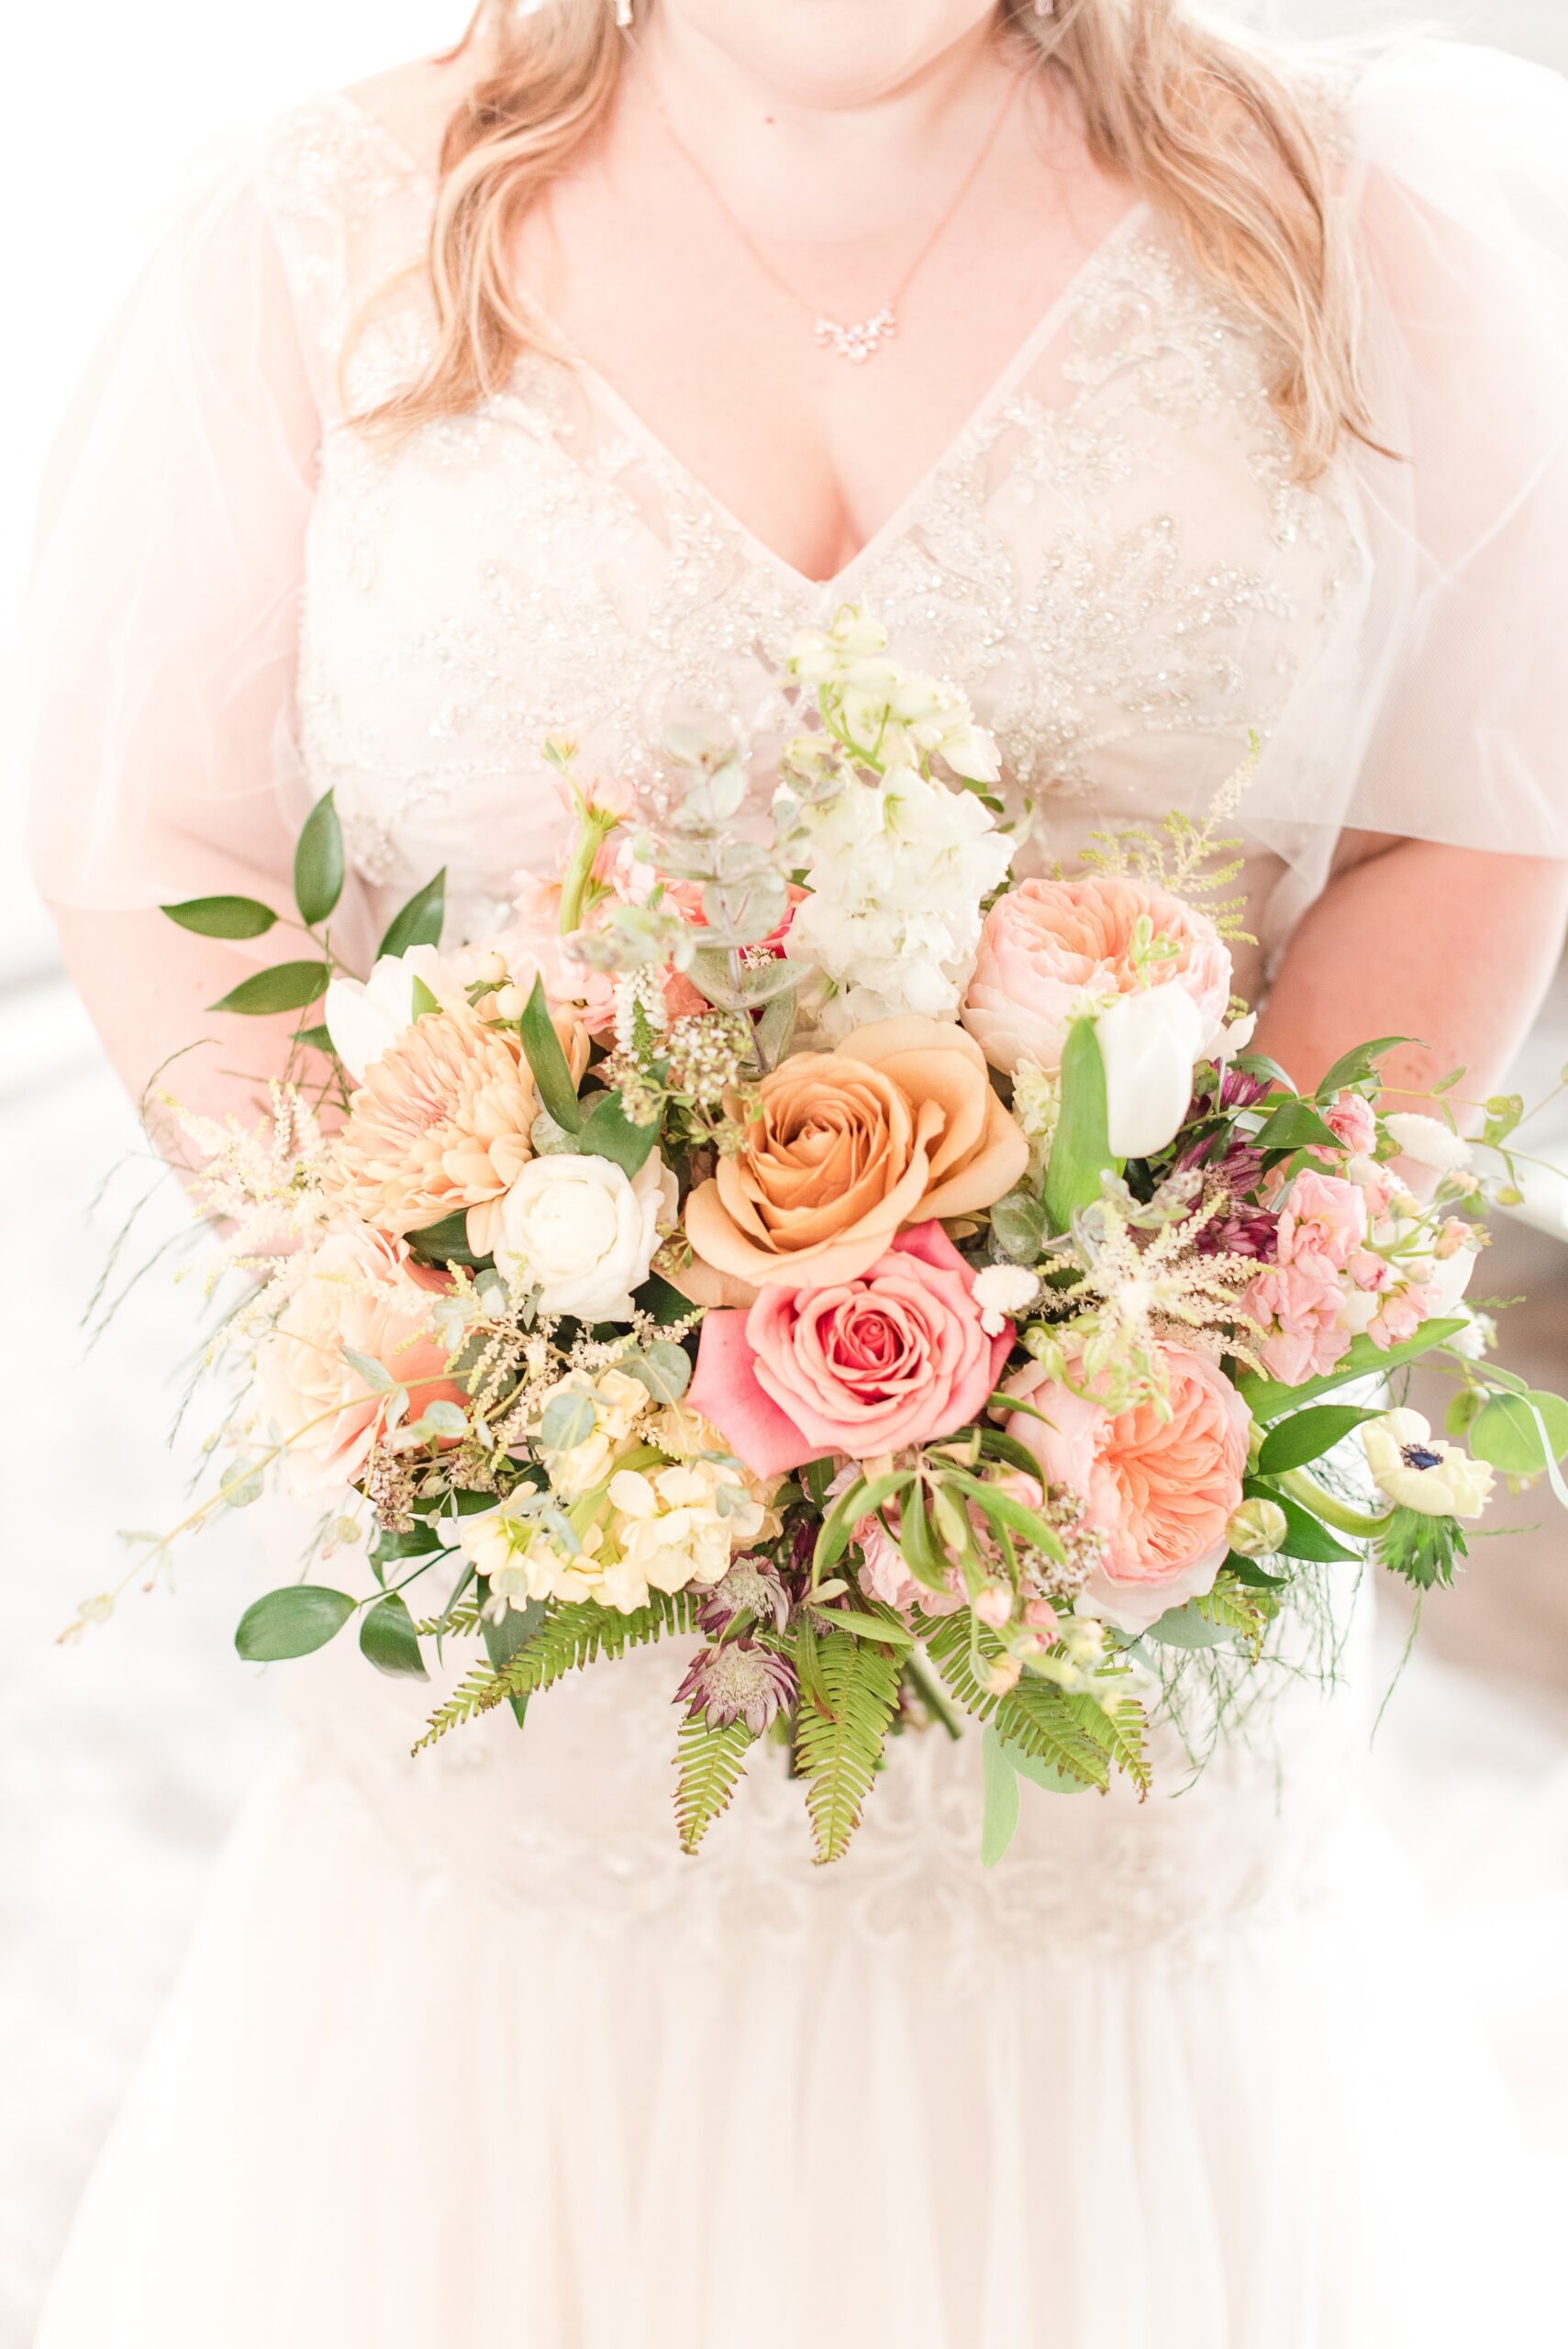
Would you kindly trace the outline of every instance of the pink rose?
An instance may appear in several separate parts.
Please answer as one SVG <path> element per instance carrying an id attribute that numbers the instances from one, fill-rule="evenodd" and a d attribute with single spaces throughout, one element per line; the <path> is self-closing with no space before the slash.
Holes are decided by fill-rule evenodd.
<path id="1" fill-rule="evenodd" d="M 1369 1155 L 1375 1150 L 1377 1135 L 1374 1113 L 1363 1096 L 1353 1092 L 1342 1092 L 1323 1114 L 1325 1122 L 1349 1152 L 1358 1155 Z"/>
<path id="2" fill-rule="evenodd" d="M 1296 1262 L 1268 1268 L 1254 1279 L 1240 1300 L 1240 1313 L 1261 1329 L 1263 1336 L 1251 1340 L 1268 1375 L 1289 1386 L 1326 1374 L 1337 1364 L 1351 1343 L 1351 1330 L 1344 1325 L 1341 1310 L 1346 1292 L 1338 1275 L 1323 1257 L 1308 1254 Z"/>
<path id="3" fill-rule="evenodd" d="M 803 1291 L 769 1285 L 750 1308 L 710 1311 L 703 1322 L 697 1367 L 690 1391 L 691 1407 L 714 1423 L 753 1474 L 771 1475 L 837 1453 L 860 1460 L 917 1445 L 957 1430 L 980 1413 L 1011 1348 L 1011 1324 L 996 1338 L 986 1337 L 973 1296 L 973 1275 L 936 1220 L 907 1229 L 860 1277 Z"/>
<path id="4" fill-rule="evenodd" d="M 1072 1491 L 1084 1502 L 1086 1524 L 1105 1538 L 1104 1557 L 1084 1586 L 1091 1602 L 1124 1631 L 1140 1632 L 1171 1608 L 1209 1590 L 1228 1551 L 1226 1525 L 1241 1497 L 1251 1421 L 1242 1399 L 1217 1366 L 1184 1348 L 1161 1349 L 1168 1383 L 1168 1418 L 1146 1404 L 1114 1416 L 1096 1401 L 1055 1382 L 1041 1364 L 1030 1364 L 1009 1379 L 1006 1391 L 1034 1407 L 1007 1419 L 1008 1432 L 1033 1453 L 1048 1483 Z"/>
<path id="5" fill-rule="evenodd" d="M 1276 1257 L 1281 1264 L 1315 1258 L 1337 1270 L 1343 1269 L 1366 1241 L 1368 1230 L 1367 1201 L 1359 1186 L 1340 1177 L 1305 1170 L 1296 1174 L 1280 1199 Z"/>
<path id="6" fill-rule="evenodd" d="M 1155 937 L 1177 948 L 1173 957 L 1152 965 L 1152 983 L 1185 988 L 1203 1016 L 1206 1036 L 1218 1027 L 1227 1009 L 1231 987 L 1231 955 L 1208 917 L 1157 889 L 1129 879 L 1091 874 L 1068 882 L 1029 878 L 999 898 L 987 916 L 962 1018 L 994 1067 L 1011 1074 L 1025 1061 L 1051 1074 L 1059 1068 L 1067 1030 L 1085 991 L 1106 998 L 1130 994 L 1144 984 L 1130 954 L 1135 924 L 1147 916 Z"/>

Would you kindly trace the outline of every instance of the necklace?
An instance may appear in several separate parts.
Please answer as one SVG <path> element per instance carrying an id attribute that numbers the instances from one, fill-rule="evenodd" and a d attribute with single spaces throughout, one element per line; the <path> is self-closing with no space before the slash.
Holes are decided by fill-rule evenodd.
<path id="1" fill-rule="evenodd" d="M 652 90 L 653 102 L 669 139 L 762 273 L 811 321 L 817 343 L 856 366 L 870 361 L 884 342 L 895 338 L 899 329 L 899 306 L 916 276 L 962 206 L 994 149 L 1024 81 L 1018 75 L 961 184 L 886 300 L 864 319 L 848 323 L 838 321 L 807 301 L 773 264 L 730 206 L 708 172 L 677 132 L 656 85 Z"/>

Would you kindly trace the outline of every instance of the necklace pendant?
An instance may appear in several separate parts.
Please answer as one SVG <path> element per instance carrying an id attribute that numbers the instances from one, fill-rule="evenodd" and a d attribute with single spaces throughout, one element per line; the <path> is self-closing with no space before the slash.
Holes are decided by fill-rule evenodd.
<path id="1" fill-rule="evenodd" d="M 814 322 L 817 342 L 856 366 L 864 363 L 873 356 L 883 341 L 895 338 L 898 328 L 897 315 L 891 305 L 884 305 L 866 320 L 845 325 L 820 314 Z"/>

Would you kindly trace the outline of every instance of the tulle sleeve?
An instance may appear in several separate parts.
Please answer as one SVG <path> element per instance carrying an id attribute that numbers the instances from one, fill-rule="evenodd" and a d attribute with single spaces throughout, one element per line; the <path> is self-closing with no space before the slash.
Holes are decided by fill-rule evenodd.
<path id="1" fill-rule="evenodd" d="M 1348 826 L 1507 852 L 1568 858 L 1568 84 L 1554 73 L 1485 50 L 1415 40 L 1399 44 L 1362 78 L 1350 114 L 1375 431 L 1392 454 L 1356 453 L 1371 561 L 1371 596 L 1362 643 Z"/>
<path id="2" fill-rule="evenodd" d="M 285 908 L 293 847 L 308 799 L 295 743 L 295 693 L 302 573 L 325 401 L 317 344 L 304 321 L 256 175 L 241 167 L 193 209 L 159 252 L 115 327 L 66 422 L 45 484 L 26 683 L 35 868 L 41 890 L 58 905 L 112 912 L 217 892 L 257 894 Z"/>

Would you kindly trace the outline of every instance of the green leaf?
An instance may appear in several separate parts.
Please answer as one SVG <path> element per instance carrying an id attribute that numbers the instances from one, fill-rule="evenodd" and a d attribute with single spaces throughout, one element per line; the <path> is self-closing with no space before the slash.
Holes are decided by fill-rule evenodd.
<path id="1" fill-rule="evenodd" d="M 1032 1265 L 1045 1253 L 1050 1227 L 1043 1200 L 1029 1190 L 1018 1189 L 999 1199 L 990 1211 L 992 1230 L 996 1243 L 1011 1261 Z"/>
<path id="2" fill-rule="evenodd" d="M 429 883 L 413 896 L 395 917 L 377 948 L 377 959 L 400 956 L 414 945 L 439 946 L 444 921 L 446 873 L 444 866 Z"/>
<path id="3" fill-rule="evenodd" d="M 410 1232 L 407 1236 L 410 1247 L 418 1255 L 430 1264 L 444 1265 L 458 1264 L 471 1268 L 488 1264 L 491 1258 L 474 1254 L 467 1245 L 467 1212 L 460 1209 L 437 1223 Z"/>
<path id="4" fill-rule="evenodd" d="M 1422 1592 L 1436 1586 L 1451 1587 L 1459 1561 L 1467 1555 L 1467 1544 L 1458 1521 L 1451 1518 L 1436 1518 L 1401 1508 L 1396 1513 L 1376 1543 L 1377 1554 L 1384 1566 Z"/>
<path id="5" fill-rule="evenodd" d="M 487 1615 L 481 1615 L 482 1638 L 491 1664 L 498 1673 L 506 1669 L 539 1631 L 549 1615 L 546 1601 L 530 1600 L 520 1609 L 508 1606 L 497 1621 Z M 518 1727 L 525 1725 L 528 1698 L 526 1694 L 512 1694 L 507 1700 Z"/>
<path id="6" fill-rule="evenodd" d="M 415 1020 L 431 1014 L 439 1014 L 441 1008 L 439 997 L 417 973 L 413 975 L 411 990 L 411 1008 Z"/>
<path id="7" fill-rule="evenodd" d="M 361 1616 L 359 1642 L 361 1653 L 379 1671 L 393 1676 L 428 1677 L 413 1622 L 402 1596 L 390 1592 L 373 1603 Z"/>
<path id="8" fill-rule="evenodd" d="M 1331 1129 L 1314 1108 L 1298 1100 L 1287 1100 L 1272 1112 L 1253 1139 L 1253 1146 L 1266 1152 L 1288 1152 L 1302 1147 L 1326 1145 L 1337 1151 L 1340 1146 Z"/>
<path id="9" fill-rule="evenodd" d="M 983 1807 L 981 1855 L 984 1867 L 997 1865 L 1009 1847 L 1018 1826 L 1020 1809 L 1017 1770 L 994 1724 L 988 1724 L 983 1735 Z"/>
<path id="10" fill-rule="evenodd" d="M 1204 1617 L 1190 1602 L 1169 1610 L 1141 1635 L 1158 1644 L 1182 1650 L 1199 1651 L 1228 1644 L 1235 1638 L 1235 1627 L 1217 1623 Z"/>
<path id="11" fill-rule="evenodd" d="M 340 900 L 345 878 L 344 843 L 331 789 L 314 805 L 303 827 L 296 848 L 294 871 L 295 897 L 302 920 L 309 927 L 326 921 Z"/>
<path id="12" fill-rule="evenodd" d="M 1326 1453 L 1361 1425 L 1379 1416 L 1378 1412 L 1346 1405 L 1327 1405 L 1307 1408 L 1287 1417 L 1273 1428 L 1264 1441 L 1257 1464 L 1260 1475 L 1273 1475 L 1311 1462 Z"/>
<path id="13" fill-rule="evenodd" d="M 684 1719 L 677 1732 L 677 1782 L 674 1799 L 681 1850 L 694 1854 L 708 1827 L 728 1806 L 743 1774 L 748 1755 L 756 1740 L 742 1719 L 717 1729 L 701 1716 Z"/>
<path id="14" fill-rule="evenodd" d="M 1468 1325 L 1464 1318 L 1429 1320 L 1413 1339 L 1387 1349 L 1380 1349 L 1366 1335 L 1356 1337 L 1334 1371 L 1295 1386 L 1251 1374 L 1240 1375 L 1236 1384 L 1256 1422 L 1264 1425 L 1319 1397 L 1360 1378 L 1380 1375 L 1447 1342 Z"/>
<path id="15" fill-rule="evenodd" d="M 214 896 L 163 906 L 161 909 L 169 919 L 197 935 L 233 941 L 251 940 L 266 933 L 279 918 L 272 909 L 259 901 L 241 896 Z"/>
<path id="16" fill-rule="evenodd" d="M 570 1452 L 584 1442 L 594 1433 L 596 1423 L 595 1405 L 590 1394 L 570 1387 L 552 1396 L 543 1410 L 539 1424 L 539 1439 L 549 1451 Z"/>
<path id="17" fill-rule="evenodd" d="M 578 1140 L 580 1150 L 606 1159 L 617 1165 L 628 1178 L 635 1177 L 646 1162 L 660 1136 L 657 1120 L 644 1126 L 628 1119 L 619 1092 L 609 1092 L 599 1098 L 581 1125 Z"/>
<path id="18" fill-rule="evenodd" d="M 1065 1557 L 1058 1532 L 1042 1515 L 994 1485 L 955 1468 L 943 1468 L 942 1484 L 956 1486 L 973 1500 L 996 1524 L 1003 1525 L 1051 1557 L 1060 1562 Z M 1038 1462 L 1033 1473 L 1039 1475 Z"/>
<path id="19" fill-rule="evenodd" d="M 1320 1083 L 1315 1097 L 1321 1102 L 1331 1102 L 1338 1093 L 1374 1074 L 1377 1061 L 1388 1052 L 1413 1040 L 1403 1036 L 1390 1036 L 1377 1039 L 1354 1048 L 1333 1063 Z"/>
<path id="20" fill-rule="evenodd" d="M 655 1322 L 664 1325 L 689 1319 L 696 1310 L 686 1297 L 661 1275 L 652 1274 L 632 1295 L 638 1308 L 651 1316 Z"/>
<path id="21" fill-rule="evenodd" d="M 207 1008 L 212 1011 L 253 1016 L 264 1016 L 306 1008 L 323 996 L 332 974 L 325 962 L 296 961 L 272 966 L 251 975 Z"/>
<path id="22" fill-rule="evenodd" d="M 373 1391 L 389 1393 L 395 1391 L 400 1383 L 380 1361 L 343 1343 L 341 1347 L 342 1356 Z"/>
<path id="23" fill-rule="evenodd" d="M 336 1056 L 329 1030 L 324 1024 L 315 1024 L 295 1030 L 293 1041 L 295 1044 L 327 1055 Z"/>
<path id="24" fill-rule="evenodd" d="M 1523 1477 L 1542 1474 L 1551 1461 L 1560 1463 L 1568 1453 L 1568 1403 L 1548 1390 L 1530 1390 L 1524 1394 L 1491 1395 L 1473 1420 L 1467 1431 L 1471 1453 L 1507 1476 Z"/>
<path id="25" fill-rule="evenodd" d="M 669 1340 L 655 1340 L 636 1354 L 622 1357 L 615 1366 L 642 1385 L 655 1402 L 662 1405 L 678 1402 L 688 1388 L 694 1366 L 684 1348 Z"/>
<path id="26" fill-rule="evenodd" d="M 1285 1515 L 1287 1530 L 1279 1554 L 1299 1561 L 1326 1564 L 1355 1561 L 1361 1553 L 1346 1547 L 1316 1516 L 1292 1497 L 1256 1477 L 1245 1478 L 1243 1488 L 1248 1497 L 1266 1498 L 1275 1503 Z"/>
<path id="27" fill-rule="evenodd" d="M 817 1862 L 828 1864 L 841 1856 L 859 1820 L 882 1754 L 897 1697 L 901 1667 L 897 1655 L 885 1646 L 851 1638 L 835 1630 L 817 1641 L 816 1670 L 820 1687 L 831 1709 L 830 1716 L 807 1704 L 799 1708 L 796 1720 L 796 1756 L 813 1830 Z"/>
<path id="28" fill-rule="evenodd" d="M 815 1609 L 819 1626 L 840 1630 L 855 1638 L 874 1641 L 904 1651 L 917 1645 L 916 1635 L 890 1612 L 862 1613 L 834 1605 Z"/>
<path id="29" fill-rule="evenodd" d="M 888 1505 L 911 1481 L 908 1472 L 892 1473 L 873 1480 L 859 1479 L 837 1498 L 822 1523 L 813 1557 L 814 1580 L 837 1563 L 848 1547 L 853 1525 L 861 1519 Z"/>
<path id="30" fill-rule="evenodd" d="M 551 1020 L 542 980 L 537 976 L 519 1024 L 522 1043 L 543 1107 L 563 1130 L 578 1136 L 584 1125 L 583 1113 L 566 1057 Z"/>
<path id="31" fill-rule="evenodd" d="M 1060 1112 L 1046 1176 L 1043 1200 L 1047 1222 L 1053 1233 L 1066 1231 L 1075 1210 L 1089 1205 L 1101 1197 L 1103 1174 L 1118 1164 L 1109 1149 L 1105 1068 L 1093 1020 L 1082 1018 L 1071 1027 L 1062 1058 Z"/>
<path id="32" fill-rule="evenodd" d="M 296 1584 L 264 1594 L 245 1611 L 236 1631 L 235 1642 L 239 1653 L 248 1661 L 265 1662 L 295 1658 L 313 1652 L 328 1642 L 355 1611 L 355 1602 L 348 1594 L 322 1586 Z"/>

